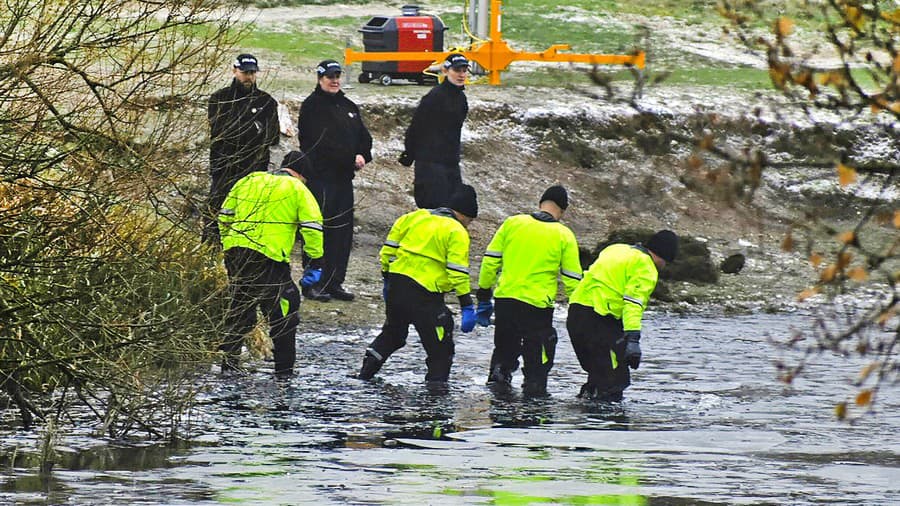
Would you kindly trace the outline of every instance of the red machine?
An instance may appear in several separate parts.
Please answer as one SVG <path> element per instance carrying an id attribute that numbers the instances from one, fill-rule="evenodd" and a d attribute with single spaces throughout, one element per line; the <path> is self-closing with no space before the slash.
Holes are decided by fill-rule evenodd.
<path id="1" fill-rule="evenodd" d="M 447 29 L 439 17 L 432 15 L 419 15 L 419 6 L 405 5 L 402 9 L 402 16 L 389 17 L 383 16 L 372 17 L 359 31 L 363 34 L 363 44 L 366 52 L 443 52 L 444 31 Z M 396 60 L 398 61 L 363 62 L 359 82 L 366 83 L 376 80 L 385 85 L 390 85 L 394 79 L 407 79 L 423 84 L 427 81 L 436 83 L 436 78 L 422 73 L 428 66 L 428 62 L 411 60 Z"/>

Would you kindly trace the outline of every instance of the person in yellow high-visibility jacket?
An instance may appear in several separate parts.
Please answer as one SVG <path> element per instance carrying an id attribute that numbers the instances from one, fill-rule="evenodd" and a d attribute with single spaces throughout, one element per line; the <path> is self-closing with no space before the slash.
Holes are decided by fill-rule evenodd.
<path id="1" fill-rule="evenodd" d="M 317 201 L 304 184 L 301 174 L 286 166 L 277 173 L 253 172 L 237 181 L 226 197 L 219 213 L 219 230 L 229 282 L 229 305 L 226 317 L 226 334 L 221 348 L 226 354 L 222 364 L 223 371 L 237 370 L 239 356 L 245 335 L 256 325 L 256 310 L 258 305 L 267 317 L 272 341 L 276 376 L 292 375 L 296 357 L 295 336 L 299 321 L 300 294 L 291 276 L 290 259 L 298 228 L 302 235 L 304 252 L 312 259 L 301 279 L 301 285 L 308 286 L 321 279 L 321 259 L 323 254 L 322 217 Z"/>
<path id="2" fill-rule="evenodd" d="M 566 295 L 570 295 L 582 277 L 577 240 L 571 230 L 559 221 L 568 205 L 568 193 L 562 186 L 556 185 L 549 188 L 541 195 L 538 212 L 517 215 L 507 218 L 496 232 L 485 250 L 478 281 L 476 317 L 480 325 L 487 326 L 494 308 L 490 297 L 495 297 L 496 313 L 493 351 L 488 378 L 488 385 L 510 386 L 513 372 L 519 367 L 519 355 L 523 360 L 523 391 L 529 394 L 541 394 L 546 392 L 548 372 L 552 369 L 557 340 L 557 334 L 552 321 L 559 277 L 561 276 Z"/>
<path id="3" fill-rule="evenodd" d="M 622 393 L 630 384 L 630 373 L 628 368 L 637 369 L 641 359 L 640 341 L 643 312 L 658 281 L 658 270 L 675 259 L 678 249 L 678 237 L 671 230 L 660 230 L 644 245 L 613 244 L 603 249 L 571 296 L 567 324 L 570 339 L 581 366 L 588 374 L 588 379 L 581 389 L 579 397 L 608 401 L 619 401 L 624 397 Z"/>
<path id="4" fill-rule="evenodd" d="M 427 381 L 447 382 L 454 354 L 453 330 L 454 324 L 452 314 L 444 302 L 444 292 L 456 291 L 462 311 L 461 330 L 468 333 L 475 327 L 475 310 L 470 291 L 469 264 L 469 236 L 466 228 L 477 215 L 477 195 L 470 185 L 461 185 L 450 199 L 449 207 L 422 209 L 402 215 L 392 226 L 380 252 L 381 267 L 384 279 L 383 297 L 386 303 L 386 319 L 381 332 L 372 342 L 366 351 L 358 378 L 366 380 L 371 379 L 394 352 L 405 345 L 410 323 L 415 327 L 426 353 Z"/>

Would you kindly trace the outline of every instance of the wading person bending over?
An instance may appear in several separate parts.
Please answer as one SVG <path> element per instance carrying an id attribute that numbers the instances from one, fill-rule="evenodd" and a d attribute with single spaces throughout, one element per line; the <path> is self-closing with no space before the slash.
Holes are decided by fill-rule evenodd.
<path id="1" fill-rule="evenodd" d="M 658 280 L 658 270 L 676 258 L 678 247 L 678 236 L 669 230 L 662 230 L 653 235 L 646 245 L 613 244 L 603 249 L 571 296 L 566 328 L 580 364 L 588 374 L 588 379 L 581 389 L 579 397 L 608 401 L 621 401 L 623 392 L 630 384 L 630 373 L 628 368 L 637 369 L 641 359 L 640 345 L 642 316 Z"/>
<path id="2" fill-rule="evenodd" d="M 355 173 L 371 161 L 372 138 L 363 121 L 358 106 L 345 96 L 341 88 L 342 69 L 335 60 L 324 60 L 316 68 L 318 79 L 316 89 L 304 100 L 300 110 L 298 125 L 300 148 L 307 155 L 312 166 L 307 185 L 319 203 L 324 219 L 324 267 L 321 283 L 303 290 L 306 296 L 315 300 L 326 301 L 332 298 L 344 301 L 352 301 L 355 296 L 343 287 L 353 241 L 354 199 L 353 181 Z"/>
<path id="3" fill-rule="evenodd" d="M 493 350 L 488 380 L 489 385 L 510 386 L 512 373 L 519 367 L 519 356 L 523 359 L 523 391 L 532 394 L 545 394 L 548 374 L 553 366 L 557 337 L 552 321 L 559 277 L 561 276 L 567 297 L 571 294 L 582 277 L 577 241 L 571 230 L 559 221 L 568 205 L 568 194 L 562 186 L 551 186 L 540 197 L 538 212 L 508 217 L 496 232 L 485 250 L 478 281 L 476 318 L 479 324 L 486 326 L 490 324 L 490 317 L 495 308 L 496 312 Z M 491 293 L 496 282 L 497 289 Z M 491 303 L 492 294 L 496 302 Z"/>
<path id="4" fill-rule="evenodd" d="M 406 214 L 397 219 L 391 228 L 380 253 L 381 264 L 384 282 L 383 294 L 386 304 L 386 319 L 381 332 L 367 348 L 359 375 L 360 379 L 370 380 L 394 352 L 406 344 L 410 323 L 414 326 L 426 351 L 427 381 L 447 382 L 454 355 L 453 329 L 454 325 L 452 314 L 444 302 L 444 292 L 456 291 L 462 311 L 461 332 L 469 332 L 475 327 L 475 310 L 470 292 L 468 265 L 470 240 L 466 228 L 477 215 L 478 208 L 475 190 L 471 186 L 462 185 L 450 200 L 449 206 L 431 210 L 423 209 Z"/>
<path id="5" fill-rule="evenodd" d="M 460 168 L 461 144 L 461 129 L 468 112 L 468 106 L 464 87 L 470 63 L 463 54 L 451 53 L 442 64 L 443 82 L 424 95 L 415 111 L 405 135 L 404 150 L 400 157 L 400 163 L 408 167 L 414 163 L 414 196 L 417 207 L 425 210 L 448 205 L 450 197 L 462 182 Z"/>
<path id="6" fill-rule="evenodd" d="M 245 335 L 256 326 L 258 306 L 266 316 L 270 327 L 276 376 L 292 375 L 296 356 L 295 336 L 299 321 L 300 294 L 291 276 L 290 259 L 298 228 L 302 235 L 304 251 L 312 260 L 302 276 L 301 285 L 309 286 L 321 279 L 322 219 L 317 202 L 302 181 L 302 175 L 290 168 L 283 168 L 276 174 L 254 172 L 238 181 L 230 191 L 219 214 L 220 235 L 229 282 L 229 306 L 226 318 L 226 333 L 221 349 L 227 353 L 222 365 L 223 371 L 236 370 Z"/>
<path id="7" fill-rule="evenodd" d="M 218 229 L 215 217 L 229 191 L 237 181 L 253 171 L 267 171 L 269 162 L 269 147 L 278 143 L 280 135 L 277 113 L 277 102 L 268 94 L 257 87 L 258 59 L 248 54 L 240 54 L 233 64 L 231 85 L 213 93 L 208 102 L 208 117 L 211 139 L 209 165 L 211 183 L 203 229 L 203 242 L 218 242 Z"/>

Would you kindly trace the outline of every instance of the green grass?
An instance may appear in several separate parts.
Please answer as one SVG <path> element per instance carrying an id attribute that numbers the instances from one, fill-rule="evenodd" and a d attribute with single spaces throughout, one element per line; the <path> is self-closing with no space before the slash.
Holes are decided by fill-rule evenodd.
<path id="1" fill-rule="evenodd" d="M 726 86 L 734 88 L 753 90 L 771 88 L 772 84 L 767 70 L 750 68 L 695 68 L 674 70 L 664 81 L 663 85 L 697 85 Z"/>
<path id="2" fill-rule="evenodd" d="M 573 22 L 549 21 L 530 14 L 504 15 L 503 30 L 504 38 L 514 41 L 511 45 L 517 49 L 535 51 L 540 51 L 554 44 L 570 44 L 572 52 L 589 52 L 622 53 L 632 48 L 635 44 L 636 29 L 601 26 L 586 22 Z"/>
<path id="3" fill-rule="evenodd" d="M 371 16 L 360 17 L 346 16 L 341 17 L 315 18 L 309 19 L 309 24 L 313 26 L 318 26 L 337 29 L 342 28 L 350 28 L 355 31 L 364 25 L 369 20 Z M 373 10 L 373 15 L 380 14 L 380 13 Z M 361 34 L 360 36 L 360 44 L 361 42 Z"/>
<path id="4" fill-rule="evenodd" d="M 596 53 L 619 54 L 626 53 L 636 45 L 639 28 L 628 24 L 640 24 L 641 16 L 669 16 L 696 28 L 699 33 L 718 33 L 727 22 L 715 12 L 716 0 L 657 0 L 650 2 L 643 0 L 566 0 L 564 9 L 557 0 L 505 0 L 502 30 L 504 37 L 515 50 L 541 51 L 553 44 L 570 44 L 572 53 Z M 324 58 L 340 58 L 347 43 L 356 50 L 363 50 L 362 37 L 357 31 L 368 19 L 367 15 L 314 18 L 295 22 L 287 29 L 274 30 L 261 25 L 250 25 L 249 34 L 239 43 L 242 49 L 260 52 L 266 57 L 279 59 L 289 66 L 308 66 Z M 766 70 L 743 68 L 703 58 L 680 50 L 676 45 L 667 46 L 665 40 L 655 39 L 651 33 L 648 67 L 651 73 L 666 70 L 672 73 L 660 86 L 702 85 L 735 87 L 745 89 L 770 89 L 771 85 Z M 503 84 L 553 87 L 562 84 L 590 84 L 584 72 L 576 70 L 559 70 L 548 65 L 548 69 L 523 70 L 521 65 L 514 62 L 502 76 Z M 463 5 L 461 1 L 458 6 L 451 3 L 424 12 L 439 15 L 449 29 L 445 33 L 445 47 L 450 48 L 468 42 L 461 25 Z M 777 8 L 769 12 L 794 17 L 799 26 L 811 27 L 821 22 L 813 16 L 800 17 L 799 0 L 773 1 Z M 277 3 L 284 5 L 326 4 L 331 0 L 284 0 Z M 615 79 L 630 79 L 629 73 L 610 67 L 608 72 Z M 383 6 L 372 9 L 372 15 L 384 15 Z M 567 20 L 572 8 L 583 10 L 579 14 Z M 559 13 L 555 19 L 546 19 L 545 13 Z"/>
<path id="5" fill-rule="evenodd" d="M 247 36 L 241 40 L 241 47 L 251 50 L 261 50 L 265 52 L 277 54 L 288 64 L 307 64 L 312 61 L 318 61 L 325 58 L 334 58 L 340 55 L 344 44 L 339 38 L 321 34 L 304 32 L 299 27 L 292 31 L 269 31 L 254 25 Z"/>

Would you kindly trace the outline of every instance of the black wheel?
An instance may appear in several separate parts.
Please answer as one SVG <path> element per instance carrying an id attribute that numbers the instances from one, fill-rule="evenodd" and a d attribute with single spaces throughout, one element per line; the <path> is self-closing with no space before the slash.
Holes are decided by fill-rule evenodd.
<path id="1" fill-rule="evenodd" d="M 372 77 L 371 73 L 365 72 L 359 74 L 358 79 L 359 83 L 365 84 L 370 82 L 372 78 Z"/>
<path id="2" fill-rule="evenodd" d="M 385 86 L 388 86 L 392 84 L 393 80 L 390 75 L 386 74 L 382 74 L 384 75 L 381 75 L 380 80 L 381 84 Z"/>

